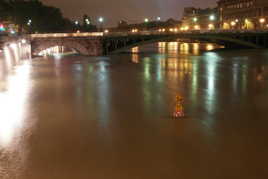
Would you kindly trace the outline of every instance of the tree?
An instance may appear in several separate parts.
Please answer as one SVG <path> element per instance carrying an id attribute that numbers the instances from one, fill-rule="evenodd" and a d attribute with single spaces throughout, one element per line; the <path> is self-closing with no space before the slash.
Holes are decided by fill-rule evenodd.
<path id="1" fill-rule="evenodd" d="M 73 29 L 73 25 L 69 19 L 64 18 L 60 10 L 60 9 L 53 7 L 44 5 L 43 3 L 37 0 L 26 1 L 20 0 L 21 1 L 15 0 L 9 1 L 1 2 L 0 6 L 1 10 L 1 16 L 19 26 L 19 32 L 25 31 L 30 33 L 37 32 L 42 33 L 57 32 L 61 32 L 70 31 Z"/>
<path id="2" fill-rule="evenodd" d="M 96 31 L 97 27 L 92 24 L 92 22 L 91 18 L 87 15 L 85 15 L 87 14 L 83 15 L 83 20 L 82 29 L 80 29 L 84 32 L 89 32 Z"/>

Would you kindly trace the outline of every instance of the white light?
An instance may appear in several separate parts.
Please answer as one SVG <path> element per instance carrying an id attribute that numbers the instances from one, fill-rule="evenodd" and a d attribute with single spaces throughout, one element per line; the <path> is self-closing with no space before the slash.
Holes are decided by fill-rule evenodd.
<path id="1" fill-rule="evenodd" d="M 17 44 L 13 43 L 9 45 L 11 46 L 9 47 L 16 48 L 17 48 Z"/>
<path id="2" fill-rule="evenodd" d="M 27 42 L 25 41 L 27 40 L 23 39 L 20 41 L 24 44 Z"/>
<path id="3" fill-rule="evenodd" d="M 99 21 L 101 24 L 104 20 L 104 18 L 102 17 L 101 18 L 100 16 Z"/>
<path id="4" fill-rule="evenodd" d="M 161 21 L 161 17 L 157 17 L 157 21 Z"/>
<path id="5" fill-rule="evenodd" d="M 215 16 L 214 15 L 210 15 L 209 19 L 212 21 L 216 20 L 215 19 Z"/>
<path id="6" fill-rule="evenodd" d="M 144 22 L 148 23 L 146 22 L 149 22 L 149 20 L 150 19 L 146 18 L 145 17 Z"/>
<path id="7" fill-rule="evenodd" d="M 262 18 L 259 20 L 261 24 L 265 23 L 266 19 L 264 18 Z"/>

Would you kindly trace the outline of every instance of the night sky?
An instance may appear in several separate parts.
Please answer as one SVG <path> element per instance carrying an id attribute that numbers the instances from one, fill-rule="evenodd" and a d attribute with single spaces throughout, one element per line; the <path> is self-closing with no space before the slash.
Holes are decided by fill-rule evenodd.
<path id="1" fill-rule="evenodd" d="M 105 17 L 105 24 L 109 26 L 114 25 L 120 20 L 125 20 L 131 23 L 139 22 L 146 17 L 151 18 L 155 18 L 160 15 L 163 20 L 171 17 L 176 19 L 180 19 L 184 7 L 192 6 L 205 8 L 206 7 L 212 7 L 216 5 L 216 0 L 41 0 L 46 4 L 55 6 L 61 8 L 61 9 L 66 17 L 73 19 L 79 18 L 84 14 L 88 14 L 90 17 L 95 18 L 99 16 Z"/>

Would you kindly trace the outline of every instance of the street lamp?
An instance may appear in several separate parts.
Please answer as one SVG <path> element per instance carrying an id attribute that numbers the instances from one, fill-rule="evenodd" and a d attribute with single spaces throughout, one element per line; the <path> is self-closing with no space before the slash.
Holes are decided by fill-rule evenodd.
<path id="1" fill-rule="evenodd" d="M 157 17 L 157 21 L 161 21 L 161 17 Z"/>
<path id="2" fill-rule="evenodd" d="M 27 23 L 28 26 L 31 26 L 32 22 L 32 20 L 30 18 Z"/>
<path id="3" fill-rule="evenodd" d="M 196 18 L 195 16 L 193 19 L 194 22 L 197 22 L 198 20 L 197 16 Z"/>
<path id="4" fill-rule="evenodd" d="M 99 20 L 100 26 L 100 31 L 102 31 L 103 21 L 104 23 L 104 18 L 103 17 L 99 17 L 98 22 Z"/>
<path id="5" fill-rule="evenodd" d="M 104 19 L 103 17 L 99 17 L 98 21 L 101 23 L 103 23 Z"/>
<path id="6" fill-rule="evenodd" d="M 215 15 L 210 15 L 209 17 L 210 21 L 214 21 L 215 19 Z"/>
<path id="7" fill-rule="evenodd" d="M 90 25 L 91 21 L 90 23 L 89 19 L 85 19 L 86 24 L 89 25 Z"/>
<path id="8" fill-rule="evenodd" d="M 144 20 L 145 23 L 148 23 L 149 21 L 148 17 L 147 19 L 146 17 Z"/>

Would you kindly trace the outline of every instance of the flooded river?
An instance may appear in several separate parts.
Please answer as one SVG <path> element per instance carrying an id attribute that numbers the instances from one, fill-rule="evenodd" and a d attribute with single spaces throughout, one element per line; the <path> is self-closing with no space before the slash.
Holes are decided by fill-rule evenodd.
<path id="1" fill-rule="evenodd" d="M 1 78 L 0 99 L 0 179 L 6 179 L 263 179 L 268 178 L 268 153 L 268 50 L 226 50 L 212 51 L 216 46 L 211 44 L 163 42 L 153 45 L 133 48 L 130 51 L 105 57 L 90 57 L 75 55 L 38 58 L 23 62 L 8 76 Z M 176 96 L 183 97 L 184 118 L 172 118 L 176 102 Z"/>

